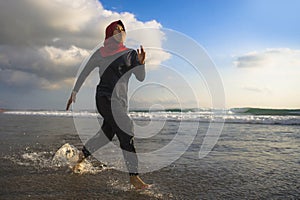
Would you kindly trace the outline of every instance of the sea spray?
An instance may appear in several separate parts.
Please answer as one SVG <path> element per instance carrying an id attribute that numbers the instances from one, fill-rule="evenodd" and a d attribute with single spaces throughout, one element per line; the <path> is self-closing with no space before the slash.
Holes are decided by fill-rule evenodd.
<path id="1" fill-rule="evenodd" d="M 86 159 L 82 162 L 81 162 L 76 170 L 74 170 L 73 169 L 75 165 L 79 164 L 77 162 L 79 158 L 79 152 L 80 152 L 75 146 L 68 144 L 70 143 L 65 143 L 61 148 L 59 148 L 53 157 L 52 161 L 52 165 L 59 167 L 64 167 L 66 166 L 73 170 L 74 171 L 72 172 L 80 174 L 87 173 L 96 173 L 104 169 L 105 168 L 102 164 L 101 168 L 97 167 L 93 167 L 93 165 Z"/>
<path id="2" fill-rule="evenodd" d="M 300 125 L 300 109 L 272 109 L 250 108 L 233 108 L 227 110 L 221 114 L 218 110 L 210 109 L 178 109 L 156 110 L 151 111 L 145 110 L 131 110 L 128 115 L 134 120 L 149 121 L 147 120 L 158 121 L 176 121 L 209 123 L 212 122 L 216 122 L 221 119 L 226 121 L 225 123 L 253 124 L 264 124 L 293 125 Z M 19 115 L 61 117 L 88 118 L 97 118 L 101 119 L 100 115 L 94 111 L 25 111 L 6 111 L 2 114 Z"/>

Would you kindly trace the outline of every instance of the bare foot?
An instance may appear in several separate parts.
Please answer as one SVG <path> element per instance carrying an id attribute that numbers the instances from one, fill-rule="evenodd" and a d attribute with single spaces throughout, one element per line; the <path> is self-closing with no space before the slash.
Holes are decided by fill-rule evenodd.
<path id="1" fill-rule="evenodd" d="M 142 179 L 138 176 L 130 176 L 130 182 L 135 188 L 136 189 L 146 189 L 150 186 L 149 185 L 142 181 Z"/>
<path id="2" fill-rule="evenodd" d="M 81 168 L 81 164 L 85 159 L 84 155 L 81 151 L 78 156 L 78 159 L 76 164 L 75 165 L 74 167 L 73 165 L 73 172 L 76 173 L 80 173 L 82 166 Z"/>
<path id="3" fill-rule="evenodd" d="M 85 157 L 83 153 L 83 152 L 80 151 L 78 155 L 78 159 L 77 163 L 80 163 L 84 161 Z"/>

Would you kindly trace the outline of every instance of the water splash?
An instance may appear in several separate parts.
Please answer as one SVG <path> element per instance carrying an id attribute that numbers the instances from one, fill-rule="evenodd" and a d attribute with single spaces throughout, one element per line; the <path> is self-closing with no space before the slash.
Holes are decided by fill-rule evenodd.
<path id="1" fill-rule="evenodd" d="M 55 152 L 49 151 L 51 152 L 42 151 L 44 152 L 28 152 L 21 155 L 15 155 L 5 156 L 4 158 L 9 160 L 19 165 L 24 166 L 29 166 L 33 167 L 38 170 L 43 169 L 52 169 L 57 170 L 61 168 L 67 168 L 70 172 L 77 163 L 79 151 L 75 146 L 66 143 Z M 77 171 L 73 172 L 80 174 L 95 174 L 100 172 L 108 168 L 103 164 L 95 166 L 88 160 L 84 160 L 80 165 Z"/>
<path id="2" fill-rule="evenodd" d="M 79 158 L 79 154 L 80 152 L 75 146 L 68 144 L 70 143 L 65 143 L 61 148 L 59 148 L 53 157 L 52 161 L 52 165 L 58 167 L 63 167 L 65 166 L 70 168 L 71 170 L 76 165 Z M 77 169 L 74 173 L 84 174 L 85 173 L 90 173 L 94 174 L 101 171 L 106 168 L 105 167 L 105 166 L 98 167 L 94 167 L 91 162 L 85 159 L 82 163 L 80 163 L 78 168 Z"/>

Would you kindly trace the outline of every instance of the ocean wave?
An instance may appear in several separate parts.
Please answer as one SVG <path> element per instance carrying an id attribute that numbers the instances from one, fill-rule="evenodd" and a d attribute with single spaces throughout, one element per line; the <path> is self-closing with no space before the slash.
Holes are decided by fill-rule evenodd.
<path id="1" fill-rule="evenodd" d="M 249 114 L 249 110 L 245 109 L 243 110 L 241 109 L 237 112 L 233 109 L 224 112 L 213 110 L 207 110 L 183 112 L 157 111 L 151 112 L 133 111 L 129 112 L 130 117 L 134 120 L 142 120 L 165 121 L 190 122 L 201 122 L 208 123 L 212 122 L 219 123 L 232 123 L 255 124 L 265 124 L 294 125 L 300 125 L 300 115 L 290 115 L 284 114 L 279 116 L 278 111 L 276 115 L 269 115 L 262 113 L 261 115 L 257 114 Z M 43 116 L 62 117 L 89 118 L 102 118 L 98 113 L 90 111 L 7 111 L 3 114 L 18 115 Z"/>
<path id="2" fill-rule="evenodd" d="M 78 111 L 74 112 L 70 111 L 5 111 L 4 114 L 19 115 L 23 115 L 40 116 L 47 116 L 64 117 L 94 117 L 98 116 L 98 113 L 89 111 Z"/>
<path id="3" fill-rule="evenodd" d="M 281 116 L 300 116 L 300 109 L 272 109 L 254 108 L 249 108 L 245 107 L 247 108 L 233 108 L 229 110 L 232 112 L 238 114 L 258 115 L 264 115 Z"/>

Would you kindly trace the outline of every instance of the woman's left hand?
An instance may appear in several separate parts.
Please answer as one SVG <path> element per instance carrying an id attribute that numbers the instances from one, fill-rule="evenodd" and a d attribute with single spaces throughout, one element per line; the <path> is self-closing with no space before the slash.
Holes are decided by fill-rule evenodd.
<path id="1" fill-rule="evenodd" d="M 141 64 L 145 64 L 146 52 L 144 50 L 142 45 L 141 44 L 140 49 L 137 49 L 138 57 L 138 59 Z"/>
<path id="2" fill-rule="evenodd" d="M 76 96 L 77 93 L 73 91 L 67 103 L 66 111 L 67 110 L 69 110 L 70 105 L 74 102 L 75 104 Z"/>

